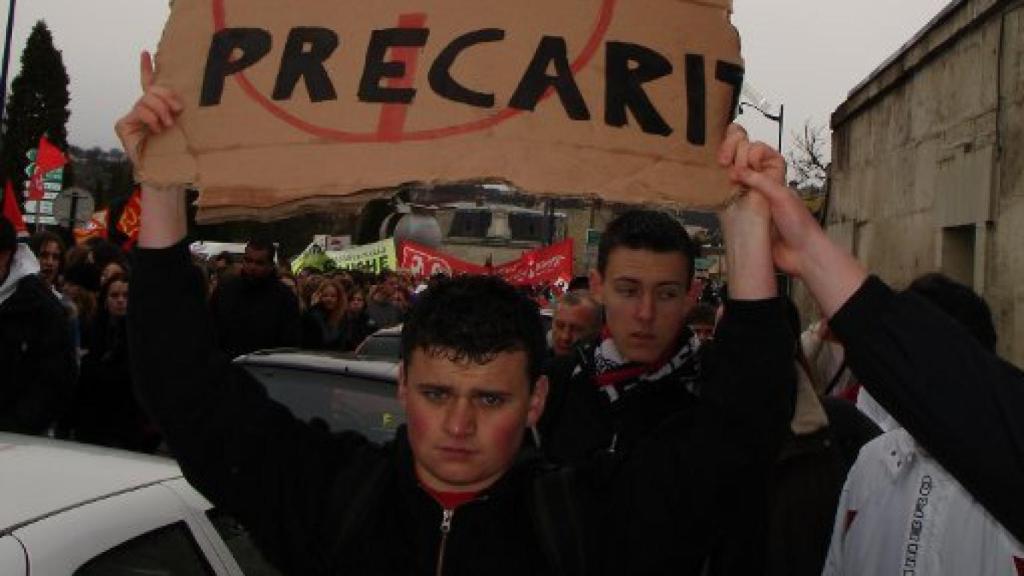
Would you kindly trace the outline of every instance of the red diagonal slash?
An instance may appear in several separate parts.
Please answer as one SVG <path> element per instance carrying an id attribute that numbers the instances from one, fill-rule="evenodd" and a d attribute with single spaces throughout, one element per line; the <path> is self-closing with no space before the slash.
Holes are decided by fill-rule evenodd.
<path id="1" fill-rule="evenodd" d="M 385 104 L 382 108 L 379 120 L 377 133 L 381 141 L 392 142 L 401 141 L 409 108 L 409 104 Z M 409 88 L 413 86 L 416 77 L 418 60 L 421 48 L 417 47 L 393 47 L 391 51 L 391 60 L 405 63 L 405 75 L 400 78 L 388 78 L 387 86 L 392 88 Z M 400 15 L 397 28 L 424 28 L 428 16 L 422 13 Z"/>

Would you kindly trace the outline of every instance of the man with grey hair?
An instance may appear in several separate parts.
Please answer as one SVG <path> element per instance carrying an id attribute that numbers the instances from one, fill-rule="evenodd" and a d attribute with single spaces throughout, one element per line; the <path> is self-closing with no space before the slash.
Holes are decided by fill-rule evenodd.
<path id="1" fill-rule="evenodd" d="M 590 295 L 588 291 L 579 290 L 568 292 L 558 299 L 554 313 L 550 337 L 550 344 L 554 357 L 568 356 L 578 341 L 590 338 L 599 331 L 601 319 L 600 306 Z"/>

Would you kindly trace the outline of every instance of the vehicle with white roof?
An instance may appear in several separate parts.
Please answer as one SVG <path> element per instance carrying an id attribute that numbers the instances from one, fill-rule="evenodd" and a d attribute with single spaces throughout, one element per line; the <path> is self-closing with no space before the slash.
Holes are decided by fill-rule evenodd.
<path id="1" fill-rule="evenodd" d="M 178 466 L 172 460 L 69 442 L 0 433 L 0 576 L 111 576 L 153 574 L 181 576 L 274 576 L 279 575 L 254 548 L 245 530 L 235 520 L 217 511 L 185 481 Z"/>

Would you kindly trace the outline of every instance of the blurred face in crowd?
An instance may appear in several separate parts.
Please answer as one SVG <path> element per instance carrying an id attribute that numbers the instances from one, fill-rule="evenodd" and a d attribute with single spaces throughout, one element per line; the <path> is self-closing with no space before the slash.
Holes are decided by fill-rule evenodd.
<path id="1" fill-rule="evenodd" d="M 401 368 L 398 395 L 407 415 L 409 440 L 415 459 L 416 470 L 419 480 L 434 490 L 457 492 L 480 491 L 492 485 L 510 467 L 520 448 L 526 427 L 534 425 L 542 413 L 547 392 L 547 380 L 543 377 L 530 390 L 527 353 L 520 351 L 498 353 L 486 364 L 450 360 L 450 350 L 429 350 L 417 349 Z"/>
<path id="2" fill-rule="evenodd" d="M 596 307 L 586 304 L 573 305 L 560 305 L 554 315 L 552 325 L 552 345 L 555 356 L 569 355 L 575 343 L 594 334 L 598 328 L 598 316 Z"/>
<path id="3" fill-rule="evenodd" d="M 408 302 L 405 295 L 404 291 L 400 289 L 395 289 L 391 296 L 391 301 L 393 305 L 399 308 L 405 310 L 408 306 Z"/>
<path id="4" fill-rule="evenodd" d="M 363 311 L 366 305 L 364 293 L 360 292 L 356 292 L 351 296 L 349 304 L 349 309 L 354 313 L 359 313 Z"/>
<path id="5" fill-rule="evenodd" d="M 54 241 L 50 241 L 44 243 L 40 248 L 39 253 L 36 255 L 40 265 L 40 276 L 48 286 L 53 286 L 56 282 L 59 271 L 61 260 L 61 254 L 60 245 Z"/>
<path id="6" fill-rule="evenodd" d="M 678 252 L 661 253 L 648 250 L 638 250 L 620 246 L 611 250 L 604 275 L 596 270 L 592 271 L 590 280 L 594 297 L 605 306 L 606 323 L 618 350 L 629 362 L 652 363 L 666 355 L 677 342 L 692 303 L 687 297 L 688 265 L 686 257 Z"/>
<path id="7" fill-rule="evenodd" d="M 267 278 L 272 274 L 274 267 L 269 250 L 260 250 L 247 245 L 243 258 L 242 271 L 241 273 L 243 277 L 253 280 Z"/>
<path id="8" fill-rule="evenodd" d="M 333 312 L 338 308 L 340 297 L 336 288 L 336 287 L 331 284 L 327 284 L 322 287 L 319 299 L 319 302 L 324 309 L 328 312 Z"/>
<path id="9" fill-rule="evenodd" d="M 109 262 L 102 270 L 100 274 L 100 286 L 104 285 L 109 279 L 118 274 L 124 274 L 125 272 L 124 268 L 117 262 Z"/>
<path id="10" fill-rule="evenodd" d="M 386 282 L 379 285 L 374 289 L 372 298 L 377 302 L 382 303 L 387 302 L 391 300 L 395 289 Z"/>
<path id="11" fill-rule="evenodd" d="M 105 304 L 111 317 L 122 317 L 127 314 L 128 304 L 129 285 L 126 281 L 117 280 L 110 285 L 107 292 L 107 296 Z"/>

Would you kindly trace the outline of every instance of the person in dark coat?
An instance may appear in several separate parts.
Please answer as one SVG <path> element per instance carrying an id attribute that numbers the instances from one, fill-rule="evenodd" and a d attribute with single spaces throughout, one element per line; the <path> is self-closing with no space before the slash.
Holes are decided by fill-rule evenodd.
<path id="1" fill-rule="evenodd" d="M 293 293 L 276 278 L 275 257 L 276 249 L 273 243 L 253 239 L 246 245 L 241 275 L 219 285 L 211 298 L 210 305 L 213 315 L 219 346 L 228 356 L 232 357 L 262 349 L 299 346 L 301 339 L 301 319 L 297 300 Z"/>
<path id="2" fill-rule="evenodd" d="M 126 317 L 128 305 L 129 278 L 122 274 L 115 274 L 100 288 L 99 309 L 90 330 L 91 347 L 82 360 L 81 375 L 73 407 L 68 418 L 71 437 L 81 442 L 150 453 L 156 449 L 160 441 L 159 435 L 136 401 L 132 385 Z"/>
<path id="3" fill-rule="evenodd" d="M 832 332 L 843 345 L 849 367 L 878 404 L 993 517 L 1020 542 L 1024 542 L 1024 501 L 1019 492 L 1024 483 L 1024 377 L 1023 371 L 992 352 L 967 328 L 922 296 L 911 291 L 895 292 L 879 278 L 871 275 L 850 252 L 831 241 L 794 191 L 754 170 L 739 168 L 734 176 L 742 185 L 767 201 L 775 231 L 772 252 L 777 268 L 801 280 L 826 317 Z M 759 145 L 756 156 L 778 155 L 767 146 Z M 847 515 L 840 527 L 857 519 Z"/>
<path id="4" fill-rule="evenodd" d="M 27 245 L 18 243 L 14 227 L 6 218 L 0 217 L 0 375 L 0 430 L 28 434 L 43 434 L 65 413 L 72 396 L 77 376 L 77 360 L 64 309 L 53 293 L 38 276 L 39 264 Z"/>

